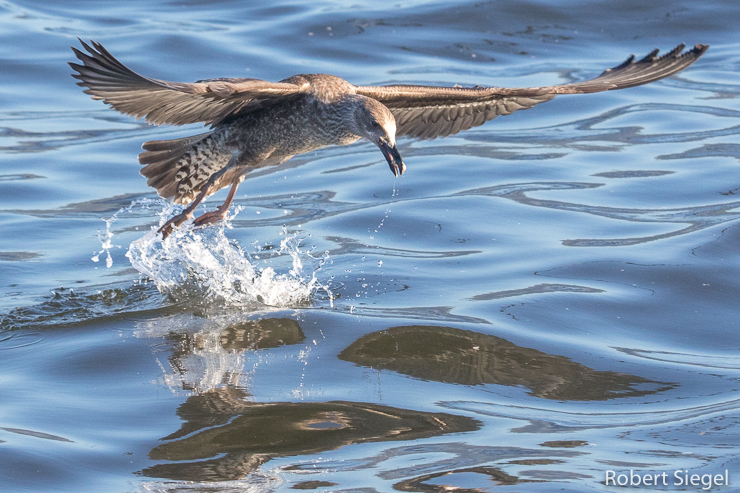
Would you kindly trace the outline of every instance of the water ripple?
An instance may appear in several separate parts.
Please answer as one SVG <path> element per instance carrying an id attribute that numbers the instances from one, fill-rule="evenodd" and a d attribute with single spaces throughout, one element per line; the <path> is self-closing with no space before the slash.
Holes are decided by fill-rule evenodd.
<path id="1" fill-rule="evenodd" d="M 642 103 L 615 108 L 597 116 L 556 125 L 529 129 L 523 132 L 519 130 L 500 130 L 494 133 L 475 131 L 462 134 L 462 139 L 475 141 L 523 143 L 530 145 L 542 145 L 558 147 L 570 147 L 583 151 L 619 150 L 616 146 L 611 148 L 601 145 L 583 145 L 592 142 L 612 142 L 621 144 L 638 145 L 666 143 L 682 143 L 726 136 L 734 136 L 740 134 L 740 124 L 712 130 L 698 131 L 687 130 L 682 132 L 655 134 L 642 134 L 642 127 L 624 126 L 608 128 L 602 127 L 610 121 L 629 114 L 653 111 L 670 111 L 702 114 L 717 117 L 736 119 L 740 118 L 740 111 L 720 107 L 651 103 Z"/>
<path id="2" fill-rule="evenodd" d="M 481 253 L 481 251 L 477 250 L 447 251 L 419 250 L 393 248 L 377 246 L 377 245 L 372 246 L 362 243 L 350 238 L 345 238 L 334 236 L 329 236 L 324 239 L 340 244 L 338 248 L 329 250 L 330 257 L 338 257 L 349 254 L 366 255 L 380 255 L 390 257 L 413 258 L 424 259 L 447 258 L 465 256 Z"/>
<path id="3" fill-rule="evenodd" d="M 41 257 L 41 254 L 33 252 L 10 252 L 6 251 L 4 252 L 0 252 L 0 261 L 24 261 Z"/>
<path id="4" fill-rule="evenodd" d="M 732 355 L 712 354 L 693 354 L 639 349 L 635 348 L 615 347 L 614 349 L 623 353 L 645 359 L 670 363 L 673 365 L 686 365 L 727 370 L 740 370 L 740 361 L 737 354 Z"/>
<path id="5" fill-rule="evenodd" d="M 713 93 L 713 98 L 735 98 L 740 96 L 740 85 L 735 84 L 712 82 L 701 82 L 689 79 L 684 76 L 679 75 L 675 75 L 670 78 L 665 80 L 663 83 L 670 86 Z"/>
<path id="6" fill-rule="evenodd" d="M 380 477 L 387 480 L 392 480 L 458 469 L 478 466 L 497 462 L 526 459 L 550 458 L 570 458 L 580 456 L 583 452 L 563 450 L 547 450 L 508 446 L 477 446 L 462 442 L 450 442 L 452 443 L 424 444 L 391 448 L 371 457 L 345 461 L 325 461 L 305 463 L 291 469 L 298 471 L 308 470 L 318 467 L 333 472 L 357 472 L 367 469 L 378 469 L 379 465 L 387 461 L 398 463 L 409 463 L 412 465 L 389 468 L 379 472 Z M 406 458 L 398 462 L 397 458 Z"/>
<path id="7" fill-rule="evenodd" d="M 740 160 L 740 144 L 726 143 L 720 143 L 716 144 L 705 144 L 700 147 L 687 150 L 679 153 L 662 155 L 656 156 L 656 159 L 667 160 L 718 157 L 730 157 Z"/>
<path id="8" fill-rule="evenodd" d="M 12 112 L 0 114 L 0 144 L 0 152 L 11 153 L 36 153 L 59 149 L 75 145 L 82 145 L 99 142 L 110 142 L 139 135 L 142 139 L 149 135 L 149 125 L 144 122 L 137 122 L 128 117 L 102 110 L 91 112 Z M 23 122 L 33 126 L 33 121 L 45 126 L 57 126 L 64 129 L 58 130 L 34 131 L 12 126 L 7 123 L 15 121 Z M 80 120 L 91 120 L 90 129 L 69 129 L 71 119 L 77 126 Z M 119 128 L 99 128 L 102 127 L 111 127 L 111 123 Z"/>
<path id="9" fill-rule="evenodd" d="M 606 411 L 604 407 L 595 407 L 591 410 L 576 411 L 554 407 L 535 407 L 523 405 L 469 401 L 446 401 L 438 403 L 442 407 L 450 410 L 471 412 L 480 415 L 506 418 L 530 422 L 530 424 L 510 430 L 519 433 L 554 433 L 579 431 L 593 429 L 628 428 L 663 425 L 704 418 L 722 413 L 735 411 L 740 403 L 740 399 L 730 399 L 722 401 L 692 406 L 684 402 L 682 407 L 669 407 L 671 405 L 651 406 L 647 409 L 643 406 L 634 406 L 640 411 Z M 625 409 L 625 405 L 621 404 L 620 409 Z"/>
<path id="10" fill-rule="evenodd" d="M 162 315 L 179 309 L 171 306 L 162 306 L 161 301 L 151 295 L 157 292 L 151 283 L 122 281 L 120 287 L 108 285 L 94 293 L 77 293 L 72 289 L 61 287 L 54 290 L 50 298 L 34 306 L 16 308 L 5 314 L 0 316 L 0 332 L 43 328 L 50 329 L 76 326 L 117 317 L 124 313 L 128 316 L 133 316 L 158 313 Z"/>
<path id="11" fill-rule="evenodd" d="M 557 292 L 586 293 L 601 293 L 605 292 L 604 290 L 590 287 L 575 285 L 548 283 L 543 283 L 525 288 L 500 291 L 482 294 L 474 296 L 471 300 L 480 301 L 502 299 L 533 294 Z"/>
<path id="12" fill-rule="evenodd" d="M 645 243 L 695 232 L 713 226 L 737 219 L 740 215 L 740 211 L 735 211 L 740 205 L 740 201 L 671 209 L 635 209 L 606 207 L 532 198 L 526 192 L 558 190 L 576 190 L 601 187 L 599 183 L 559 182 L 540 182 L 502 185 L 464 191 L 455 195 L 477 195 L 503 197 L 525 205 L 560 210 L 578 212 L 625 221 L 651 223 L 685 223 L 690 226 L 674 231 L 643 237 L 615 239 L 577 239 L 563 240 L 562 244 L 566 246 L 594 247 L 623 246 Z"/>
<path id="13" fill-rule="evenodd" d="M 13 181 L 26 180 L 44 178 L 46 177 L 33 174 L 4 174 L 0 176 L 0 181 Z"/>
<path id="14" fill-rule="evenodd" d="M 353 306 L 345 309 L 350 313 L 367 317 L 392 318 L 396 319 L 419 320 L 423 320 L 436 322 L 457 323 L 490 324 L 491 322 L 485 319 L 475 317 L 456 315 L 450 313 L 454 307 L 446 306 L 386 308 L 372 307 L 363 306 L 357 307 Z"/>
<path id="15" fill-rule="evenodd" d="M 0 427 L 0 429 L 8 432 L 32 437 L 47 440 L 75 443 L 73 441 L 66 438 L 42 432 L 31 430 L 14 428 Z"/>
<path id="16" fill-rule="evenodd" d="M 38 334 L 30 332 L 21 333 L 17 332 L 5 332 L 0 329 L 0 350 L 13 350 L 34 345 L 41 342 L 45 339 Z M 3 320 L 0 317 L 0 322 Z"/>

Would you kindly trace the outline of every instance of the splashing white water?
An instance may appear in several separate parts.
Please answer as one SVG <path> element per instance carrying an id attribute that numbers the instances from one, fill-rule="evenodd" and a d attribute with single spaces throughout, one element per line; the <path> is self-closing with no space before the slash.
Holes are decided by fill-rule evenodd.
<path id="1" fill-rule="evenodd" d="M 110 251 L 113 248 L 120 248 L 120 246 L 112 244 L 113 234 L 111 230 L 111 226 L 117 219 L 118 214 L 127 209 L 122 209 L 117 212 L 109 219 L 101 218 L 106 224 L 106 229 L 104 233 L 100 231 L 98 233 L 98 239 L 100 240 L 102 249 L 90 258 L 91 260 L 96 263 L 100 261 L 100 255 L 106 253 L 106 268 L 111 268 L 113 264 L 113 260 Z M 133 206 L 133 204 L 129 208 Z"/>
<path id="2" fill-rule="evenodd" d="M 131 213 L 136 207 L 147 210 L 153 205 L 157 205 L 168 204 L 162 200 L 154 200 L 143 198 L 134 201 L 127 207 L 121 209 L 116 212 L 109 218 L 100 218 L 105 222 L 106 226 L 105 232 L 98 231 L 98 238 L 101 243 L 101 250 L 91 257 L 91 260 L 96 263 L 100 261 L 100 255 L 106 254 L 106 268 L 111 268 L 113 264 L 113 260 L 110 251 L 114 248 L 121 248 L 121 245 L 113 245 L 112 240 L 114 234 L 111 230 L 111 225 L 119 219 L 119 215 L 123 213 Z"/>
<path id="3" fill-rule="evenodd" d="M 315 275 L 328 258 L 328 252 L 315 258 L 308 249 L 301 249 L 302 238 L 297 234 L 289 234 L 283 227 L 282 238 L 277 255 L 289 255 L 292 260 L 290 271 L 285 274 L 279 274 L 271 267 L 257 268 L 258 260 L 253 260 L 235 241 L 227 239 L 225 231 L 242 208 L 237 209 L 218 225 L 204 228 L 193 228 L 190 221 L 180 226 L 164 242 L 154 226 L 145 236 L 132 242 L 126 255 L 134 268 L 151 279 L 162 293 L 172 294 L 181 289 L 199 292 L 206 296 L 220 299 L 231 305 L 250 305 L 256 302 L 270 306 L 285 307 L 307 302 L 317 290 L 326 291 L 333 306 L 333 298 L 328 287 L 320 283 Z M 129 207 L 122 209 L 106 221 L 107 229 L 105 238 L 101 237 L 104 249 L 110 249 L 112 235 L 110 226 L 122 212 L 131 212 L 134 207 L 140 206 L 147 209 L 155 203 L 163 207 L 160 213 L 160 226 L 177 211 L 177 207 L 164 201 L 145 200 L 132 203 Z"/>

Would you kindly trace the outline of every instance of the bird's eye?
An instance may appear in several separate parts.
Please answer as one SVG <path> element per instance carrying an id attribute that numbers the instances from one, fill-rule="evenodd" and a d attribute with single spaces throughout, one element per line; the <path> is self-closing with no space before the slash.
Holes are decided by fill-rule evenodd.
<path id="1" fill-rule="evenodd" d="M 375 120 L 374 119 L 371 123 L 372 126 L 375 127 L 380 127 L 380 124 Z"/>

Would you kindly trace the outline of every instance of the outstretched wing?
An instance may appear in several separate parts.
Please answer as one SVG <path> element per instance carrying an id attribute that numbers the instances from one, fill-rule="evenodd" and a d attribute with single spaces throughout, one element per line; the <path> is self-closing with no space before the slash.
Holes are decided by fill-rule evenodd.
<path id="1" fill-rule="evenodd" d="M 201 122 L 214 126 L 228 117 L 252 111 L 304 92 L 309 84 L 276 83 L 247 78 L 225 78 L 204 80 L 193 83 L 170 82 L 141 76 L 126 67 L 110 54 L 100 43 L 92 42 L 92 47 L 80 40 L 87 53 L 71 47 L 76 56 L 84 64 L 69 63 L 77 73 L 71 75 L 79 80 L 78 85 L 88 88 L 84 91 L 95 99 L 100 99 L 122 113 L 140 118 L 144 117 L 147 122 L 158 125 L 167 124 L 178 125 Z"/>
<path id="2" fill-rule="evenodd" d="M 386 105 L 394 115 L 397 126 L 396 137 L 405 135 L 425 139 L 447 136 L 479 125 L 498 116 L 510 114 L 516 110 L 527 109 L 561 94 L 584 94 L 631 87 L 655 81 L 679 72 L 693 63 L 708 49 L 708 45 L 697 44 L 694 48 L 681 55 L 685 45 L 681 44 L 665 55 L 657 58 L 657 49 L 638 61 L 632 56 L 620 65 L 605 71 L 597 78 L 581 82 L 553 86 L 526 88 L 487 88 L 433 87 L 406 85 L 357 87 L 357 93 L 376 99 Z"/>

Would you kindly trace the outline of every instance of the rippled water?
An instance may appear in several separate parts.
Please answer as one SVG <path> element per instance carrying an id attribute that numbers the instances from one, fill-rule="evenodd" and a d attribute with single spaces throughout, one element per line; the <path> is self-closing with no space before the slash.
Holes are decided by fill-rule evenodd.
<path id="1" fill-rule="evenodd" d="M 740 441 L 740 339 L 738 332 L 740 213 L 740 54 L 737 31 L 740 8 L 735 2 L 433 2 L 407 1 L 371 6 L 349 2 L 125 2 L 0 2 L 0 294 L 0 490 L 94 492 L 380 491 L 604 491 L 605 471 L 729 473 L 731 485 L 740 485 L 737 445 Z M 369 143 L 320 150 L 250 176 L 241 187 L 229 222 L 218 227 L 178 232 L 174 242 L 162 243 L 152 232 L 172 210 L 146 186 L 136 159 L 142 141 L 195 134 L 202 127 L 156 128 L 115 113 L 81 93 L 66 66 L 78 37 L 98 40 L 143 75 L 185 81 L 228 75 L 278 80 L 299 72 L 328 72 L 360 84 L 393 83 L 529 86 L 583 80 L 627 58 L 681 43 L 710 43 L 708 54 L 683 73 L 649 86 L 587 96 L 561 97 L 448 139 L 398 142 L 409 171 L 394 181 L 381 154 Z"/>

